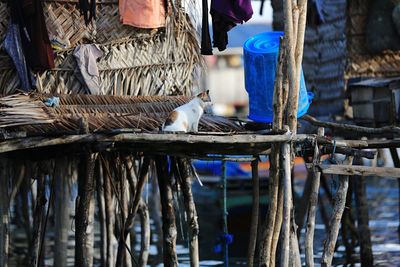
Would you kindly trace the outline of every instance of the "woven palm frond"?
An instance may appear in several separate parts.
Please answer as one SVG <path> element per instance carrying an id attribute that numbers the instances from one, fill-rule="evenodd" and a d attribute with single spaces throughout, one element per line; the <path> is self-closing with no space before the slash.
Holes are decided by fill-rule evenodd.
<path id="1" fill-rule="evenodd" d="M 117 129 L 134 129 L 146 132 L 158 131 L 170 112 L 179 106 L 188 102 L 192 98 L 181 96 L 142 96 L 138 97 L 114 96 L 70 95 L 58 95 L 59 99 L 59 106 L 53 107 L 48 107 L 43 103 L 53 95 L 31 94 L 19 94 L 0 98 L 0 128 L 4 128 L 10 132 L 25 132 L 29 135 L 45 135 L 76 134 L 81 132 L 81 120 L 84 119 L 87 123 L 90 132 L 111 132 Z M 209 115 L 205 115 L 201 118 L 199 127 L 200 131 L 215 132 L 242 132 L 244 129 L 226 118 Z"/>
<path id="2" fill-rule="evenodd" d="M 67 50 L 56 51 L 56 68 L 37 74 L 37 83 L 38 91 L 44 93 L 85 93 L 85 86 L 77 79 L 76 72 L 77 67 L 72 53 L 75 46 L 84 42 L 97 43 L 104 53 L 98 62 L 100 77 L 100 94 L 107 95 L 191 95 L 191 90 L 198 81 L 194 80 L 193 74 L 202 63 L 197 32 L 185 10 L 188 9 L 193 10 L 194 2 L 189 1 L 185 9 L 179 8 L 168 17 L 166 27 L 157 30 L 139 29 L 121 24 L 119 20 L 118 1 L 98 1 L 96 22 L 86 26 L 79 12 L 76 1 L 46 0 L 44 4 L 44 11 L 47 25 L 51 39 L 55 39 L 70 46 Z M 13 65 L 8 56 L 4 52 L 0 52 L 0 93 L 4 95 L 15 93 L 19 86 L 19 80 Z M 0 14 L 6 14 L 0 17 L 0 40 L 4 38 L 7 22 L 7 6 L 5 2 L 0 2 Z"/>

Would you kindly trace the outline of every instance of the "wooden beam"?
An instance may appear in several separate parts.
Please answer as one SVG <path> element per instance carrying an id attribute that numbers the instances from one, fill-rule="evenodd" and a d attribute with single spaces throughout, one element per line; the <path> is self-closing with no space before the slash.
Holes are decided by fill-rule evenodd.
<path id="1" fill-rule="evenodd" d="M 352 165 L 354 166 L 340 165 L 320 164 L 316 166 L 325 174 L 351 175 L 366 176 L 375 176 L 389 178 L 400 178 L 400 168 L 384 167 L 374 167 L 364 166 Z M 306 164 L 308 168 L 312 168 L 312 164 Z"/>

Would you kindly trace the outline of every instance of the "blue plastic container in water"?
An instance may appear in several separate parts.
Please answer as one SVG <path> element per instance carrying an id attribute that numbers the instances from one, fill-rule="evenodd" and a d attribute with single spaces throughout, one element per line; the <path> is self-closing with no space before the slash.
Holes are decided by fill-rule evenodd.
<path id="1" fill-rule="evenodd" d="M 245 87 L 249 97 L 249 119 L 259 122 L 273 122 L 273 95 L 275 75 L 275 71 L 278 57 L 280 36 L 283 36 L 283 32 L 264 32 L 256 35 L 248 39 L 243 45 L 244 53 Z M 298 109 L 297 117 L 299 117 L 305 114 L 310 106 L 313 94 L 307 92 L 302 70 L 301 75 L 299 94 Z"/>

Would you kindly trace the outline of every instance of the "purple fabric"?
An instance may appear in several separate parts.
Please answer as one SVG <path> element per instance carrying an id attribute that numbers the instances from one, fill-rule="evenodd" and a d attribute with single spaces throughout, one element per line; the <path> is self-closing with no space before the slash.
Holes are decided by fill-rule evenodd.
<path id="1" fill-rule="evenodd" d="M 211 8 L 226 16 L 233 21 L 233 22 L 242 24 L 242 23 L 247 21 L 252 17 L 253 13 L 252 5 L 251 4 L 251 0 L 212 0 L 211 3 Z"/>

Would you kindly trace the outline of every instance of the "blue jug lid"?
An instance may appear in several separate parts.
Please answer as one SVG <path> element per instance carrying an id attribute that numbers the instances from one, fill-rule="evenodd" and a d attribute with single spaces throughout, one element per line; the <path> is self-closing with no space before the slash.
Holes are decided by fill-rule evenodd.
<path id="1" fill-rule="evenodd" d="M 258 53 L 262 54 L 267 53 L 277 53 L 279 49 L 279 47 L 280 37 L 283 36 L 283 32 L 275 31 L 271 32 L 264 32 L 253 36 L 246 40 L 244 44 L 243 45 L 243 49 L 252 53 Z"/>

